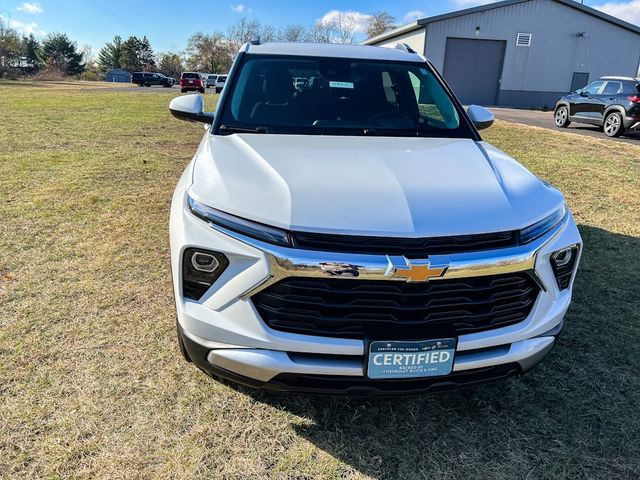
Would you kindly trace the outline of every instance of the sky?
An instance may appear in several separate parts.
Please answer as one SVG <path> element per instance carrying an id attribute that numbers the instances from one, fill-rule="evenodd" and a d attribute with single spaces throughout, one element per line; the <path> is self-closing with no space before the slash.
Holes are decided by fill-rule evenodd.
<path id="1" fill-rule="evenodd" d="M 339 12 L 352 12 L 362 30 L 369 14 L 380 11 L 387 11 L 395 17 L 398 24 L 403 24 L 416 19 L 492 2 L 492 0 L 404 0 L 400 1 L 364 0 L 319 1 L 251 0 L 240 2 L 229 2 L 224 0 L 192 2 L 157 0 L 48 0 L 32 1 L 0 0 L 0 19 L 22 33 L 33 33 L 40 37 L 52 32 L 64 32 L 81 47 L 88 44 L 96 52 L 116 35 L 126 38 L 131 35 L 147 36 L 156 52 L 184 50 L 189 37 L 196 32 L 224 31 L 242 16 L 276 26 L 291 24 L 311 25 L 318 20 L 329 18 Z M 610 2 L 603 0 L 584 0 L 585 4 L 601 10 L 640 26 L 640 0 L 622 0 Z"/>

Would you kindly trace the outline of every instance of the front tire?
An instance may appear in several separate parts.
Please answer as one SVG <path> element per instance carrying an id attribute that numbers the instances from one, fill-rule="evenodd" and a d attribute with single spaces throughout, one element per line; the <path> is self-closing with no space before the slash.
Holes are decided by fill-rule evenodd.
<path id="1" fill-rule="evenodd" d="M 203 94 L 205 93 L 205 89 L 204 88 L 200 88 L 202 89 L 199 89 L 199 93 Z"/>
<path id="2" fill-rule="evenodd" d="M 571 122 L 569 119 L 569 109 L 565 106 L 561 106 L 556 109 L 554 117 L 555 123 L 557 127 L 561 128 L 565 128 L 569 126 Z"/>
<path id="3" fill-rule="evenodd" d="M 186 93 L 186 89 L 182 88 L 181 89 L 181 93 Z"/>
<path id="4" fill-rule="evenodd" d="M 610 112 L 605 118 L 603 128 L 606 135 L 613 138 L 618 137 L 623 134 L 625 130 L 623 124 L 623 118 L 621 114 L 617 112 Z"/>

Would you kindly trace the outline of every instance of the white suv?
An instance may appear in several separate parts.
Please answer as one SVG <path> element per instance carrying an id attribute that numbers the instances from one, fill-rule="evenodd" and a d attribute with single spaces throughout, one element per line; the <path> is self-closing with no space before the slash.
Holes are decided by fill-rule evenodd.
<path id="1" fill-rule="evenodd" d="M 178 184 L 172 202 L 170 224 L 171 259 L 180 346 L 185 358 L 212 375 L 265 389 L 354 394 L 401 394 L 469 386 L 529 370 L 550 351 L 562 327 L 581 251 L 581 239 L 562 194 L 498 149 L 482 141 L 477 130 L 491 125 L 494 116 L 482 107 L 463 108 L 430 62 L 406 46 L 390 48 L 293 43 L 245 44 L 235 61 L 215 113 L 204 112 L 203 96 L 190 95 L 174 98 L 169 108 L 175 117 L 210 125 Z"/>

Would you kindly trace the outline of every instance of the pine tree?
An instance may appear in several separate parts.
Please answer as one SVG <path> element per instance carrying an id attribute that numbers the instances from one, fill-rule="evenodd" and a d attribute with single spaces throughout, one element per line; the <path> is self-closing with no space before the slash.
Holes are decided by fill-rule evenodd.
<path id="1" fill-rule="evenodd" d="M 41 53 L 41 47 L 40 43 L 32 33 L 31 34 L 22 38 L 22 53 L 23 61 L 27 71 L 27 73 L 32 74 L 36 73 L 40 68 L 42 64 Z"/>
<path id="2" fill-rule="evenodd" d="M 143 68 L 150 69 L 156 66 L 153 50 L 149 41 L 145 35 L 140 42 L 139 47 L 139 51 L 138 53 L 140 62 Z"/>
<path id="3" fill-rule="evenodd" d="M 81 73 L 85 70 L 85 66 L 82 62 L 82 54 L 78 52 L 76 43 L 71 41 L 66 34 L 54 33 L 47 36 L 44 40 L 42 45 L 41 54 L 42 61 L 47 65 L 47 68 L 52 68 L 67 75 L 77 75 Z"/>
<path id="4" fill-rule="evenodd" d="M 115 36 L 112 42 L 107 42 L 98 54 L 98 64 L 100 69 L 104 72 L 117 68 L 121 68 L 122 44 L 123 44 L 121 36 Z"/>
<path id="5" fill-rule="evenodd" d="M 140 57 L 141 45 L 142 41 L 136 36 L 130 36 L 122 45 L 120 61 L 120 66 L 126 70 L 133 72 L 142 70 L 143 65 Z"/>

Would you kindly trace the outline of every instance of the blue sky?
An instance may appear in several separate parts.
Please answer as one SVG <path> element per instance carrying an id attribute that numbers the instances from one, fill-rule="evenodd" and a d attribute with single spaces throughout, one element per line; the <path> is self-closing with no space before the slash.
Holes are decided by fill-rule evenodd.
<path id="1" fill-rule="evenodd" d="M 224 30 L 241 16 L 278 26 L 294 23 L 309 25 L 336 10 L 353 12 L 363 21 L 369 13 L 384 10 L 394 15 L 399 24 L 420 17 L 433 15 L 490 2 L 490 0 L 405 0 L 398 2 L 377 0 L 371 1 L 358 0 L 318 1 L 253 0 L 229 2 L 224 0 L 189 2 L 155 0 L 50 0 L 28 1 L 0 0 L 0 17 L 21 32 L 33 32 L 39 36 L 51 32 L 65 32 L 81 46 L 87 44 L 97 50 L 117 33 L 125 38 L 130 35 L 147 36 L 156 52 L 171 50 L 180 51 L 184 49 L 189 36 L 198 31 L 208 32 Z M 640 24 L 640 0 L 623 0 L 611 2 L 604 0 L 585 0 L 586 4 L 600 9 L 636 24 Z"/>

